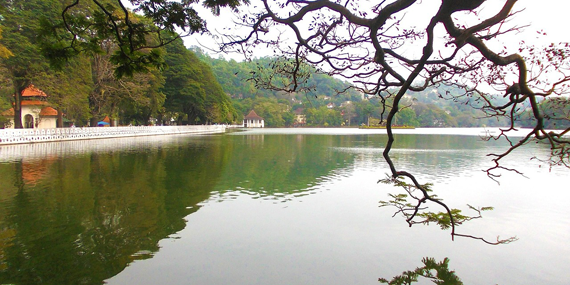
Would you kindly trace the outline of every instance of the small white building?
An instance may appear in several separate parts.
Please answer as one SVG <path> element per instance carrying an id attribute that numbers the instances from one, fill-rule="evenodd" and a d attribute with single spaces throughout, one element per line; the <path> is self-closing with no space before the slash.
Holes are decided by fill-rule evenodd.
<path id="1" fill-rule="evenodd" d="M 304 110 L 303 108 L 299 108 L 294 111 L 295 115 L 295 120 L 294 125 L 297 126 L 302 126 L 306 125 L 306 115 L 304 114 Z"/>
<path id="2" fill-rule="evenodd" d="M 57 110 L 49 106 L 47 100 L 47 94 L 37 88 L 33 85 L 30 85 L 22 91 L 21 112 L 21 120 L 24 128 L 36 128 L 40 129 L 51 128 L 56 128 L 57 124 Z M 14 108 L 5 111 L 0 115 L 7 117 L 10 121 L 9 125 L 5 126 L 7 128 L 14 128 Z"/>
<path id="3" fill-rule="evenodd" d="M 248 115 L 245 116 L 243 122 L 243 126 L 247 128 L 264 128 L 264 119 L 256 114 L 254 110 L 251 110 Z"/>

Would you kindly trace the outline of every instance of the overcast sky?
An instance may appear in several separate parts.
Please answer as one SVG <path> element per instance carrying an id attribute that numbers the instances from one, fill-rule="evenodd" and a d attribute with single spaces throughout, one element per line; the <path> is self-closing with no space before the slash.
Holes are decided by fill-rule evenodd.
<path id="1" fill-rule="evenodd" d="M 511 47 L 515 50 L 519 46 L 518 42 L 522 40 L 528 43 L 546 45 L 552 42 L 566 42 L 570 41 L 570 37 L 568 31 L 568 24 L 570 17 L 569 13 L 570 9 L 570 1 L 558 0 L 519 0 L 515 5 L 515 10 L 526 9 L 517 15 L 513 22 L 519 25 L 532 25 L 524 30 L 524 32 L 503 37 L 506 42 L 506 46 Z M 224 11 L 221 17 L 209 16 L 207 11 L 200 14 L 206 18 L 208 22 L 208 27 L 212 30 L 217 30 L 221 31 L 224 27 L 233 26 L 231 13 Z M 184 39 L 186 47 L 203 45 L 203 46 L 215 49 L 216 45 L 210 36 L 205 35 L 201 36 L 195 35 Z M 423 0 L 423 5 L 433 5 L 435 10 L 440 3 L 440 0 Z M 497 5 L 502 6 L 505 0 L 488 0 L 487 5 Z M 229 57 L 240 61 L 241 56 L 237 55 L 221 55 L 227 58 Z M 259 56 L 271 55 L 271 52 L 267 51 L 259 50 Z M 538 30 L 544 30 L 548 35 L 538 37 Z M 251 0 L 253 6 L 259 0 Z M 417 19 L 422 17 L 413 16 L 408 18 Z M 209 53 L 214 57 L 218 57 L 220 55 Z M 379 1 L 372 1 L 360 0 L 374 3 Z M 495 11 L 495 9 L 487 9 L 490 11 Z"/>
<path id="2" fill-rule="evenodd" d="M 568 30 L 570 19 L 569 11 L 570 7 L 570 2 L 562 0 L 519 0 L 515 7 L 526 8 L 518 17 L 520 22 L 531 24 L 531 28 L 527 29 L 529 34 L 533 34 L 534 31 L 542 29 L 547 32 L 547 36 L 545 37 L 545 41 L 554 42 L 566 42 L 570 41 Z"/>

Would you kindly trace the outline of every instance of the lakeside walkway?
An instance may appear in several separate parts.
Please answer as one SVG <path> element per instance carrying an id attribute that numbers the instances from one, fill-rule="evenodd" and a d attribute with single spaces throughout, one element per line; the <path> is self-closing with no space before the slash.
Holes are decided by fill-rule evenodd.
<path id="1" fill-rule="evenodd" d="M 226 125 L 191 125 L 189 126 L 137 126 L 115 127 L 100 127 L 68 128 L 40 129 L 0 129 L 0 145 L 21 144 L 78 140 L 83 140 L 112 138 L 161 135 L 184 134 L 198 134 L 196 135 L 223 133 L 226 132 L 226 128 L 233 127 Z"/>

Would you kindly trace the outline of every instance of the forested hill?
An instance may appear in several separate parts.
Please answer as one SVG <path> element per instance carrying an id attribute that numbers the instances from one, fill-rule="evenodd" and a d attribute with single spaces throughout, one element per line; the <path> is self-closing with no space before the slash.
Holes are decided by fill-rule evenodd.
<path id="1" fill-rule="evenodd" d="M 318 73 L 313 69 L 309 70 L 310 75 L 309 79 L 301 86 L 307 88 L 295 93 L 288 93 L 265 89 L 260 86 L 256 87 L 255 81 L 251 80 L 253 74 L 260 72 L 258 66 L 267 69 L 276 59 L 266 57 L 253 60 L 253 61 L 238 62 L 234 60 L 215 59 L 207 55 L 199 48 L 194 47 L 190 49 L 202 60 L 210 65 L 225 92 L 233 98 L 237 99 L 254 98 L 258 97 L 284 99 L 295 99 L 291 101 L 304 100 L 308 98 L 321 99 L 328 96 L 332 102 L 340 104 L 345 101 L 361 101 L 362 95 L 354 90 L 349 90 L 346 92 L 340 92 L 349 88 L 350 84 L 322 73 Z M 280 76 L 279 80 L 286 80 Z M 319 100 L 312 100 L 316 103 Z"/>
<path id="2" fill-rule="evenodd" d="M 367 98 L 360 93 L 352 89 L 338 93 L 349 87 L 349 83 L 315 71 L 311 70 L 311 75 L 303 86 L 311 87 L 308 92 L 288 93 L 258 88 L 251 78 L 254 73 L 259 72 L 258 66 L 269 67 L 276 58 L 262 58 L 247 62 L 238 62 L 234 60 L 216 59 L 211 57 L 198 48 L 194 47 L 190 49 L 203 61 L 211 67 L 217 79 L 226 93 L 231 97 L 235 108 L 242 116 L 253 109 L 266 120 L 266 125 L 273 127 L 278 127 L 299 125 L 294 118 L 298 115 L 302 115 L 306 118 L 306 122 L 300 125 L 311 126 L 356 126 L 379 121 L 382 111 L 379 97 L 371 97 Z M 451 95 L 462 94 L 461 90 L 441 86 L 439 89 L 430 89 L 414 94 L 413 100 L 411 96 L 404 97 L 404 102 L 408 107 L 401 111 L 396 120 L 396 124 L 420 127 L 466 127 L 489 126 L 503 126 L 506 122 L 490 118 L 483 118 L 484 114 L 473 107 L 480 103 L 466 96 L 454 100 Z M 465 104 L 468 99 L 470 104 Z"/>

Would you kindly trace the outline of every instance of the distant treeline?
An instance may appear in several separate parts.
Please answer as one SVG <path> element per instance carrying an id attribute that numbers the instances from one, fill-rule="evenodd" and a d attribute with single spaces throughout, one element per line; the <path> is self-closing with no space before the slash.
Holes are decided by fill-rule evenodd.
<path id="1" fill-rule="evenodd" d="M 259 66 L 269 68 L 274 58 L 263 58 L 241 62 L 210 57 L 198 48 L 192 47 L 193 51 L 210 66 L 223 89 L 231 98 L 239 117 L 244 115 L 252 109 L 266 121 L 266 127 L 287 127 L 300 125 L 296 118 L 300 115 L 304 116 L 305 122 L 304 126 L 353 126 L 378 124 L 387 116 L 389 109 L 383 109 L 380 96 L 365 96 L 354 89 L 346 89 L 351 85 L 344 81 L 319 73 L 314 69 L 310 69 L 311 74 L 304 84 L 312 89 L 305 92 L 288 93 L 258 88 L 252 78 L 254 72 L 259 72 Z M 485 126 L 494 127 L 507 126 L 509 118 L 503 117 L 496 117 L 483 111 L 483 103 L 476 95 L 454 87 L 441 86 L 410 94 L 403 98 L 403 108 L 395 118 L 395 125 L 419 127 L 480 127 Z M 569 124 L 568 118 L 569 110 L 558 110 L 555 106 L 565 106 L 558 101 L 568 98 L 559 98 L 541 103 L 547 118 L 558 118 L 547 122 L 547 126 L 554 128 Z M 529 117 L 523 106 L 516 118 L 521 126 L 531 126 Z M 494 103 L 499 104 L 508 102 L 501 96 L 495 96 Z"/>

